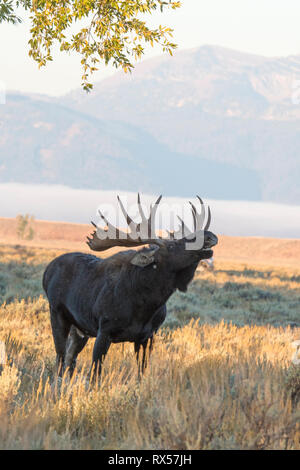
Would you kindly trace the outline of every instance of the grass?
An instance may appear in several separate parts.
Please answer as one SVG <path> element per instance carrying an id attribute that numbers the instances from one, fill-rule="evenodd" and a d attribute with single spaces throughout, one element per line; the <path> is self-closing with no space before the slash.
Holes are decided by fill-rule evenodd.
<path id="1" fill-rule="evenodd" d="M 300 300 L 299 271 L 294 269 L 266 268 L 234 263 L 216 263 L 216 271 L 198 273 L 187 294 L 175 293 L 167 304 L 169 312 L 165 326 L 157 336 L 149 367 L 140 382 L 138 378 L 132 344 L 112 345 L 104 363 L 101 385 L 91 386 L 87 379 L 94 339 L 79 356 L 76 372 L 71 381 L 66 375 L 62 381 L 57 380 L 55 372 L 55 355 L 49 319 L 48 305 L 41 290 L 41 277 L 46 264 L 63 251 L 34 248 L 2 246 L 0 270 L 0 340 L 5 341 L 7 360 L 0 376 L 0 449 L 296 449 L 300 450 L 300 367 L 290 364 L 293 351 L 291 342 L 300 338 Z"/>

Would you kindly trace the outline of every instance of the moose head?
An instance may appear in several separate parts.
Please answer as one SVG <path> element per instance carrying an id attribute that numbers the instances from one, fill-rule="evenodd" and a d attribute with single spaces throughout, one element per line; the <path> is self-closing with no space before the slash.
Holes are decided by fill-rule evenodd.
<path id="1" fill-rule="evenodd" d="M 201 210 L 199 214 L 194 204 L 190 202 L 193 219 L 193 231 L 191 231 L 179 216 L 180 226 L 177 231 L 168 232 L 168 236 L 164 238 L 155 234 L 155 216 L 162 197 L 161 195 L 150 209 L 150 213 L 148 219 L 145 215 L 141 205 L 140 195 L 138 193 L 138 199 L 137 203 L 141 219 L 141 223 L 136 223 L 127 213 L 118 195 L 118 201 L 122 212 L 128 224 L 129 231 L 125 232 L 113 226 L 106 218 L 100 210 L 99 212 L 100 216 L 107 225 L 103 228 L 92 223 L 96 229 L 88 239 L 87 243 L 92 250 L 97 251 L 102 251 L 114 247 L 136 247 L 149 244 L 149 248 L 140 250 L 133 254 L 130 261 L 131 264 L 140 268 L 144 269 L 150 266 L 156 269 L 162 269 L 167 265 L 170 272 L 183 274 L 177 278 L 186 278 L 188 282 L 181 282 L 177 280 L 177 287 L 181 290 L 186 290 L 187 283 L 191 280 L 188 274 L 189 268 L 191 266 L 191 279 L 194 275 L 193 267 L 197 265 L 200 260 L 210 258 L 213 253 L 211 248 L 217 244 L 218 240 L 217 236 L 208 230 L 211 220 L 211 214 L 209 206 L 207 220 L 205 226 L 203 227 L 205 219 L 205 208 L 202 200 L 198 195 L 197 197 L 200 203 Z"/>

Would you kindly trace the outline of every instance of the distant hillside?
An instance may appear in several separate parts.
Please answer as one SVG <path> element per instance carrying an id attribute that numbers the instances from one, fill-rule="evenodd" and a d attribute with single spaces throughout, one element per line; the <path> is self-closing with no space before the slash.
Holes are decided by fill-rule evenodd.
<path id="1" fill-rule="evenodd" d="M 0 182 L 61 184 L 74 188 L 135 191 L 185 197 L 199 193 L 205 198 L 228 200 L 258 200 L 300 204 L 300 103 L 300 89 L 295 88 L 300 81 L 300 56 L 270 59 L 211 46 L 178 52 L 173 58 L 163 56 L 146 61 L 137 66 L 132 75 L 117 74 L 99 83 L 89 95 L 78 90 L 61 99 L 32 95 L 8 94 L 6 104 L 0 106 Z"/>
<path id="2" fill-rule="evenodd" d="M 75 188 L 152 192 L 172 196 L 189 196 L 200 192 L 205 197 L 214 197 L 222 199 L 243 199 L 254 200 L 260 198 L 259 179 L 255 171 L 237 167 L 233 164 L 199 159 L 171 150 L 164 144 L 160 143 L 144 130 L 124 122 L 117 122 L 97 118 L 58 104 L 53 100 L 44 100 L 40 97 L 9 94 L 5 106 L 0 107 L 1 134 L 0 139 L 0 182 L 8 182 L 61 184 Z"/>
<path id="3" fill-rule="evenodd" d="M 93 93 L 87 96 L 81 91 L 72 92 L 64 99 L 66 104 L 100 118 L 121 120 L 137 125 L 147 131 L 160 142 L 166 144 L 169 149 L 210 161 L 230 163 L 244 169 L 252 169 L 259 175 L 263 200 L 280 201 L 300 204 L 300 188 L 298 183 L 300 151 L 300 62 L 300 55 L 283 58 L 265 58 L 212 46 L 205 46 L 199 48 L 178 52 L 171 58 L 164 56 L 146 61 L 138 65 L 131 75 L 117 74 L 97 84 Z"/>

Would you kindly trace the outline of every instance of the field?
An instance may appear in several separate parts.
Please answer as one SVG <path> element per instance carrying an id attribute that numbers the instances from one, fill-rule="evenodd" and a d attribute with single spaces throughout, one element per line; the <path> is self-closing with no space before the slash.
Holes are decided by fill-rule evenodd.
<path id="1" fill-rule="evenodd" d="M 58 254 L 83 247 L 80 237 L 76 238 L 70 224 L 50 224 L 48 228 L 48 237 L 40 231 L 37 240 L 25 242 L 10 240 L 2 225 L 0 252 L 0 340 L 5 342 L 7 359 L 0 376 L 0 449 L 296 449 L 300 450 L 300 367 L 292 364 L 293 341 L 300 339 L 300 300 L 299 241 L 288 240 L 284 241 L 255 239 L 241 240 L 224 237 L 216 253 L 215 270 L 198 272 L 187 293 L 175 293 L 168 303 L 168 317 L 157 338 L 150 364 L 143 378 L 139 381 L 132 344 L 112 345 L 105 360 L 101 385 L 91 386 L 87 380 L 93 342 L 92 338 L 79 357 L 77 370 L 70 383 L 68 376 L 58 382 L 55 373 L 55 355 L 49 319 L 48 306 L 41 288 L 41 277 L 46 264 Z M 69 240 L 58 239 L 63 225 L 70 236 Z M 82 236 L 84 226 L 77 226 L 78 233 Z"/>

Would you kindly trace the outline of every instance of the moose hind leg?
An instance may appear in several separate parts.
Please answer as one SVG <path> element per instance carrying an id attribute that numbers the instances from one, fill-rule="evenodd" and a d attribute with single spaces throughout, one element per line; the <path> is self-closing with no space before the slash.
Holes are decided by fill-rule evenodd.
<path id="1" fill-rule="evenodd" d="M 134 350 L 136 357 L 137 364 L 139 364 L 139 355 L 141 344 L 136 342 L 134 344 Z"/>
<path id="2" fill-rule="evenodd" d="M 111 342 L 109 338 L 106 334 L 103 334 L 99 329 L 94 346 L 93 352 L 92 367 L 91 371 L 92 375 L 92 381 L 95 382 L 98 376 L 99 379 L 101 375 L 101 366 L 110 346 Z"/>
<path id="3" fill-rule="evenodd" d="M 57 357 L 56 358 L 56 365 L 58 374 L 60 377 L 63 375 L 65 354 L 66 350 L 66 345 L 69 333 L 71 326 L 70 322 L 66 319 L 61 309 L 55 309 L 50 306 L 50 317 L 53 336 Z"/>
<path id="4" fill-rule="evenodd" d="M 147 340 L 143 343 L 142 344 L 143 350 L 142 363 L 142 367 L 141 369 L 143 375 L 144 373 L 148 363 L 146 355 L 147 350 L 148 340 Z M 150 356 L 150 352 L 149 350 L 149 354 Z"/>
<path id="5" fill-rule="evenodd" d="M 148 339 L 142 343 L 138 343 L 136 342 L 135 341 L 134 346 L 138 368 L 138 375 L 140 378 L 140 373 L 144 374 L 146 368 L 148 363 L 146 353 L 147 355 L 147 347 L 148 343 Z M 153 336 L 151 336 L 150 339 L 149 356 L 149 360 L 153 347 Z M 142 363 L 140 366 L 139 358 L 139 354 L 141 345 L 143 348 Z"/>
<path id="6" fill-rule="evenodd" d="M 144 373 L 149 361 L 150 361 L 150 357 L 153 349 L 154 339 L 153 334 L 150 338 L 143 343 L 142 342 L 143 349 L 142 368 L 142 373 Z M 150 341 L 149 350 L 148 359 L 146 355 L 147 346 L 149 339 Z"/>
<path id="7" fill-rule="evenodd" d="M 76 360 L 78 355 L 82 350 L 86 344 L 89 338 L 85 336 L 81 336 L 77 331 L 76 326 L 72 325 L 69 335 L 67 343 L 64 364 L 65 368 L 69 368 L 70 377 L 72 377 L 76 364 Z"/>

